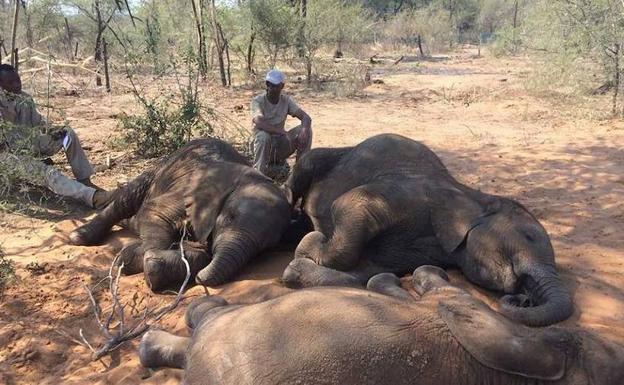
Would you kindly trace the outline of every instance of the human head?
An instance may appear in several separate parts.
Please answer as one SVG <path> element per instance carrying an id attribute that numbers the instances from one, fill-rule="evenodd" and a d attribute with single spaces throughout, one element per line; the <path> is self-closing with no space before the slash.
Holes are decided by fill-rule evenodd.
<path id="1" fill-rule="evenodd" d="M 266 81 L 267 93 L 270 97 L 277 98 L 280 94 L 284 86 L 284 82 L 285 78 L 282 72 L 275 69 L 271 69 L 267 74 L 265 78 Z"/>
<path id="2" fill-rule="evenodd" d="M 0 64 L 0 88 L 6 91 L 11 93 L 18 94 L 22 92 L 22 87 L 21 80 L 17 72 L 14 67 L 8 64 Z"/>

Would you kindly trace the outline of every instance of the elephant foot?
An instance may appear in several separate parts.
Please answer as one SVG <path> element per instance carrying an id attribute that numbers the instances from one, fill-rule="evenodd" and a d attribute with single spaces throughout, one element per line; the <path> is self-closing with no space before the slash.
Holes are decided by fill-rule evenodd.
<path id="1" fill-rule="evenodd" d="M 144 263 L 144 251 L 142 246 L 142 242 L 133 242 L 125 247 L 121 250 L 118 256 L 118 260 L 117 264 L 121 266 L 123 263 L 122 274 L 127 275 L 132 275 L 137 274 L 143 272 L 144 268 L 143 261 Z"/>
<path id="2" fill-rule="evenodd" d="M 318 231 L 312 231 L 304 236 L 299 243 L 295 251 L 295 259 L 308 259 L 313 261 L 317 263 L 321 262 L 323 251 L 323 246 L 327 240 L 324 234 Z"/>
<path id="3" fill-rule="evenodd" d="M 414 299 L 406 290 L 401 287 L 401 281 L 395 274 L 389 273 L 382 273 L 374 276 L 367 282 L 367 290 L 368 290 L 403 300 L 413 301 Z"/>
<path id="4" fill-rule="evenodd" d="M 199 324 L 204 319 L 207 312 L 213 309 L 229 305 L 227 301 L 221 297 L 217 296 L 206 296 L 195 300 L 189 305 L 186 311 L 185 316 L 185 321 L 187 326 L 191 329 L 195 329 Z"/>
<path id="5" fill-rule="evenodd" d="M 417 267 L 412 276 L 412 284 L 415 289 L 421 296 L 431 290 L 438 288 L 450 286 L 449 278 L 445 271 L 439 267 L 428 265 Z"/>
<path id="6" fill-rule="evenodd" d="M 295 288 L 322 286 L 337 286 L 362 287 L 364 284 L 360 278 L 347 272 L 343 272 L 318 265 L 311 260 L 306 258 L 296 258 L 287 266 L 282 276 L 281 281 L 286 287 Z"/>
<path id="7" fill-rule="evenodd" d="M 144 272 L 145 279 L 151 290 L 156 292 L 168 289 L 178 290 L 187 275 L 187 268 L 181 257 L 180 250 L 175 250 L 152 250 L 145 252 L 143 260 Z M 204 250 L 185 250 L 185 256 L 189 264 L 190 270 L 190 278 L 189 282 L 191 282 L 199 270 L 207 265 L 208 255 Z"/>
<path id="8" fill-rule="evenodd" d="M 98 233 L 88 223 L 72 231 L 69 235 L 69 240 L 71 244 L 78 246 L 89 246 L 97 244 L 101 238 L 100 234 Z"/>
<path id="9" fill-rule="evenodd" d="M 139 356 L 142 366 L 151 368 L 160 367 L 170 367 L 183 369 L 185 365 L 186 353 L 190 338 L 177 336 L 161 330 L 150 330 L 142 337 L 139 348 Z"/>

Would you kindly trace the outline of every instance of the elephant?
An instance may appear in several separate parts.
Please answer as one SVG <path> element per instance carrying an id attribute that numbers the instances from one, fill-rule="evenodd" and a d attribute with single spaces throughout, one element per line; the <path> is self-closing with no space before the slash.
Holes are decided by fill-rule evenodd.
<path id="1" fill-rule="evenodd" d="M 249 165 L 248 161 L 229 144 L 216 138 L 192 140 L 158 165 L 142 174 L 114 193 L 114 201 L 92 220 L 70 233 L 70 241 L 77 245 L 92 245 L 101 241 L 114 225 L 124 221 L 140 236 L 140 241 L 131 243 L 118 254 L 125 274 L 144 273 L 147 284 L 154 292 L 179 286 L 186 277 L 187 269 L 181 258 L 182 250 L 188 262 L 191 273 L 197 283 L 206 286 L 217 286 L 230 280 L 250 260 L 262 251 L 276 244 L 290 223 L 291 207 L 283 189 Z M 179 244 L 183 234 L 188 235 L 188 239 Z"/>
<path id="2" fill-rule="evenodd" d="M 237 384 L 272 385 L 290 384 L 311 385 L 371 385 L 384 384 L 409 385 L 555 384 L 578 385 L 584 384 L 609 385 L 624 383 L 624 347 L 587 331 L 553 326 L 537 329 L 511 321 L 465 291 L 450 284 L 443 269 L 426 265 L 415 269 L 412 278 L 413 289 L 421 296 L 419 300 L 400 286 L 400 280 L 391 273 L 376 274 L 368 282 L 368 290 L 348 287 L 315 287 L 298 290 L 268 301 L 250 305 L 229 305 L 220 297 L 203 296 L 190 304 L 186 313 L 186 324 L 192 330 L 191 337 L 176 336 L 163 330 L 150 330 L 143 336 L 139 346 L 140 363 L 146 367 L 172 367 L 184 369 L 183 381 L 185 385 Z"/>
<path id="3" fill-rule="evenodd" d="M 382 134 L 370 138 L 353 147 L 313 149 L 298 159 L 285 185 L 291 191 L 291 202 L 301 201 L 302 210 L 312 223 L 314 230 L 305 235 L 295 250 L 295 258 L 284 271 L 282 279 L 289 288 L 325 285 L 363 286 L 371 276 L 383 272 L 407 274 L 420 265 L 434 265 L 446 268 L 459 268 L 470 281 L 487 289 L 502 292 L 501 312 L 510 318 L 531 326 L 545 326 L 568 318 L 574 312 L 571 296 L 562 283 L 555 267 L 554 251 L 546 230 L 526 208 L 514 200 L 481 192 L 462 184 L 453 178 L 436 154 L 422 143 L 394 134 Z"/>

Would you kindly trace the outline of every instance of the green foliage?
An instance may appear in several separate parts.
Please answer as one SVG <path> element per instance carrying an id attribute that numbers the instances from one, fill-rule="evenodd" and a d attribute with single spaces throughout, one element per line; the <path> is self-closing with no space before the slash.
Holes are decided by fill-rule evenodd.
<path id="1" fill-rule="evenodd" d="M 295 9 L 283 0 L 254 0 L 249 2 L 252 23 L 259 40 L 263 43 L 269 55 L 272 67 L 274 66 L 280 51 L 291 46 L 295 36 L 297 24 L 297 17 L 295 13 Z"/>
<path id="2" fill-rule="evenodd" d="M 6 256 L 1 246 L 0 249 L 0 297 L 8 285 L 15 280 L 16 276 L 15 275 L 15 271 L 14 262 L 6 257 Z"/>
<path id="3" fill-rule="evenodd" d="M 3 148 L 0 145 L 0 196 L 5 197 L 23 188 L 24 183 L 35 185 L 43 186 L 44 177 L 38 169 L 34 169 L 28 164 L 22 160 L 22 156 L 26 159 L 34 159 L 32 151 L 33 143 L 35 139 L 41 132 L 39 127 L 16 127 L 12 123 L 0 120 L 0 138 L 5 139 L 11 143 L 10 147 Z"/>
<path id="4" fill-rule="evenodd" d="M 316 0 L 308 4 L 306 17 L 299 19 L 299 26 L 301 30 L 301 45 L 303 57 L 309 72 L 315 61 L 317 53 L 323 46 L 348 44 L 357 40 L 363 41 L 371 32 L 370 25 L 372 25 L 369 13 L 358 4 L 347 4 L 339 0 Z"/>
<path id="5" fill-rule="evenodd" d="M 621 1 L 611 0 L 601 0 L 577 2 L 541 0 L 537 2 L 529 14 L 525 25 L 521 32 L 521 38 L 525 46 L 543 55 L 542 62 L 548 64 L 541 69 L 539 75 L 552 74 L 553 86 L 566 87 L 573 91 L 586 91 L 590 88 L 603 84 L 613 84 L 614 92 L 612 102 L 612 111 L 616 112 L 621 85 L 621 81 L 624 76 L 624 52 L 622 38 L 624 34 L 624 5 Z"/>
<path id="6" fill-rule="evenodd" d="M 135 97 L 143 109 L 143 114 L 130 116 L 126 115 L 120 115 L 120 124 L 124 131 L 124 140 L 132 145 L 137 153 L 144 157 L 155 157 L 171 153 L 196 136 L 208 136 L 214 134 L 210 119 L 213 112 L 201 103 L 198 92 L 198 73 L 196 69 L 196 60 L 189 55 L 185 61 L 186 70 L 185 83 L 175 72 L 178 88 L 176 93 L 160 94 L 154 97 L 147 96 L 135 87 L 134 92 Z"/>
<path id="7" fill-rule="evenodd" d="M 446 11 L 438 7 L 430 7 L 425 9 L 415 10 L 407 10 L 398 14 L 387 23 L 385 31 L 386 36 L 397 45 L 410 46 L 415 47 L 420 34 L 425 50 L 429 52 L 442 50 L 448 47 L 454 36 L 451 22 Z"/>

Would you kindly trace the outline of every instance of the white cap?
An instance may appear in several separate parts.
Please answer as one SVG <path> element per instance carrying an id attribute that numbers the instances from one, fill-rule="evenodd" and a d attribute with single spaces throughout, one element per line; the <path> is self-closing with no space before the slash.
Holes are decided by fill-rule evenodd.
<path id="1" fill-rule="evenodd" d="M 280 71 L 275 69 L 271 69 L 267 74 L 265 80 L 275 85 L 280 85 L 278 84 L 284 83 L 285 78 L 283 73 Z"/>

